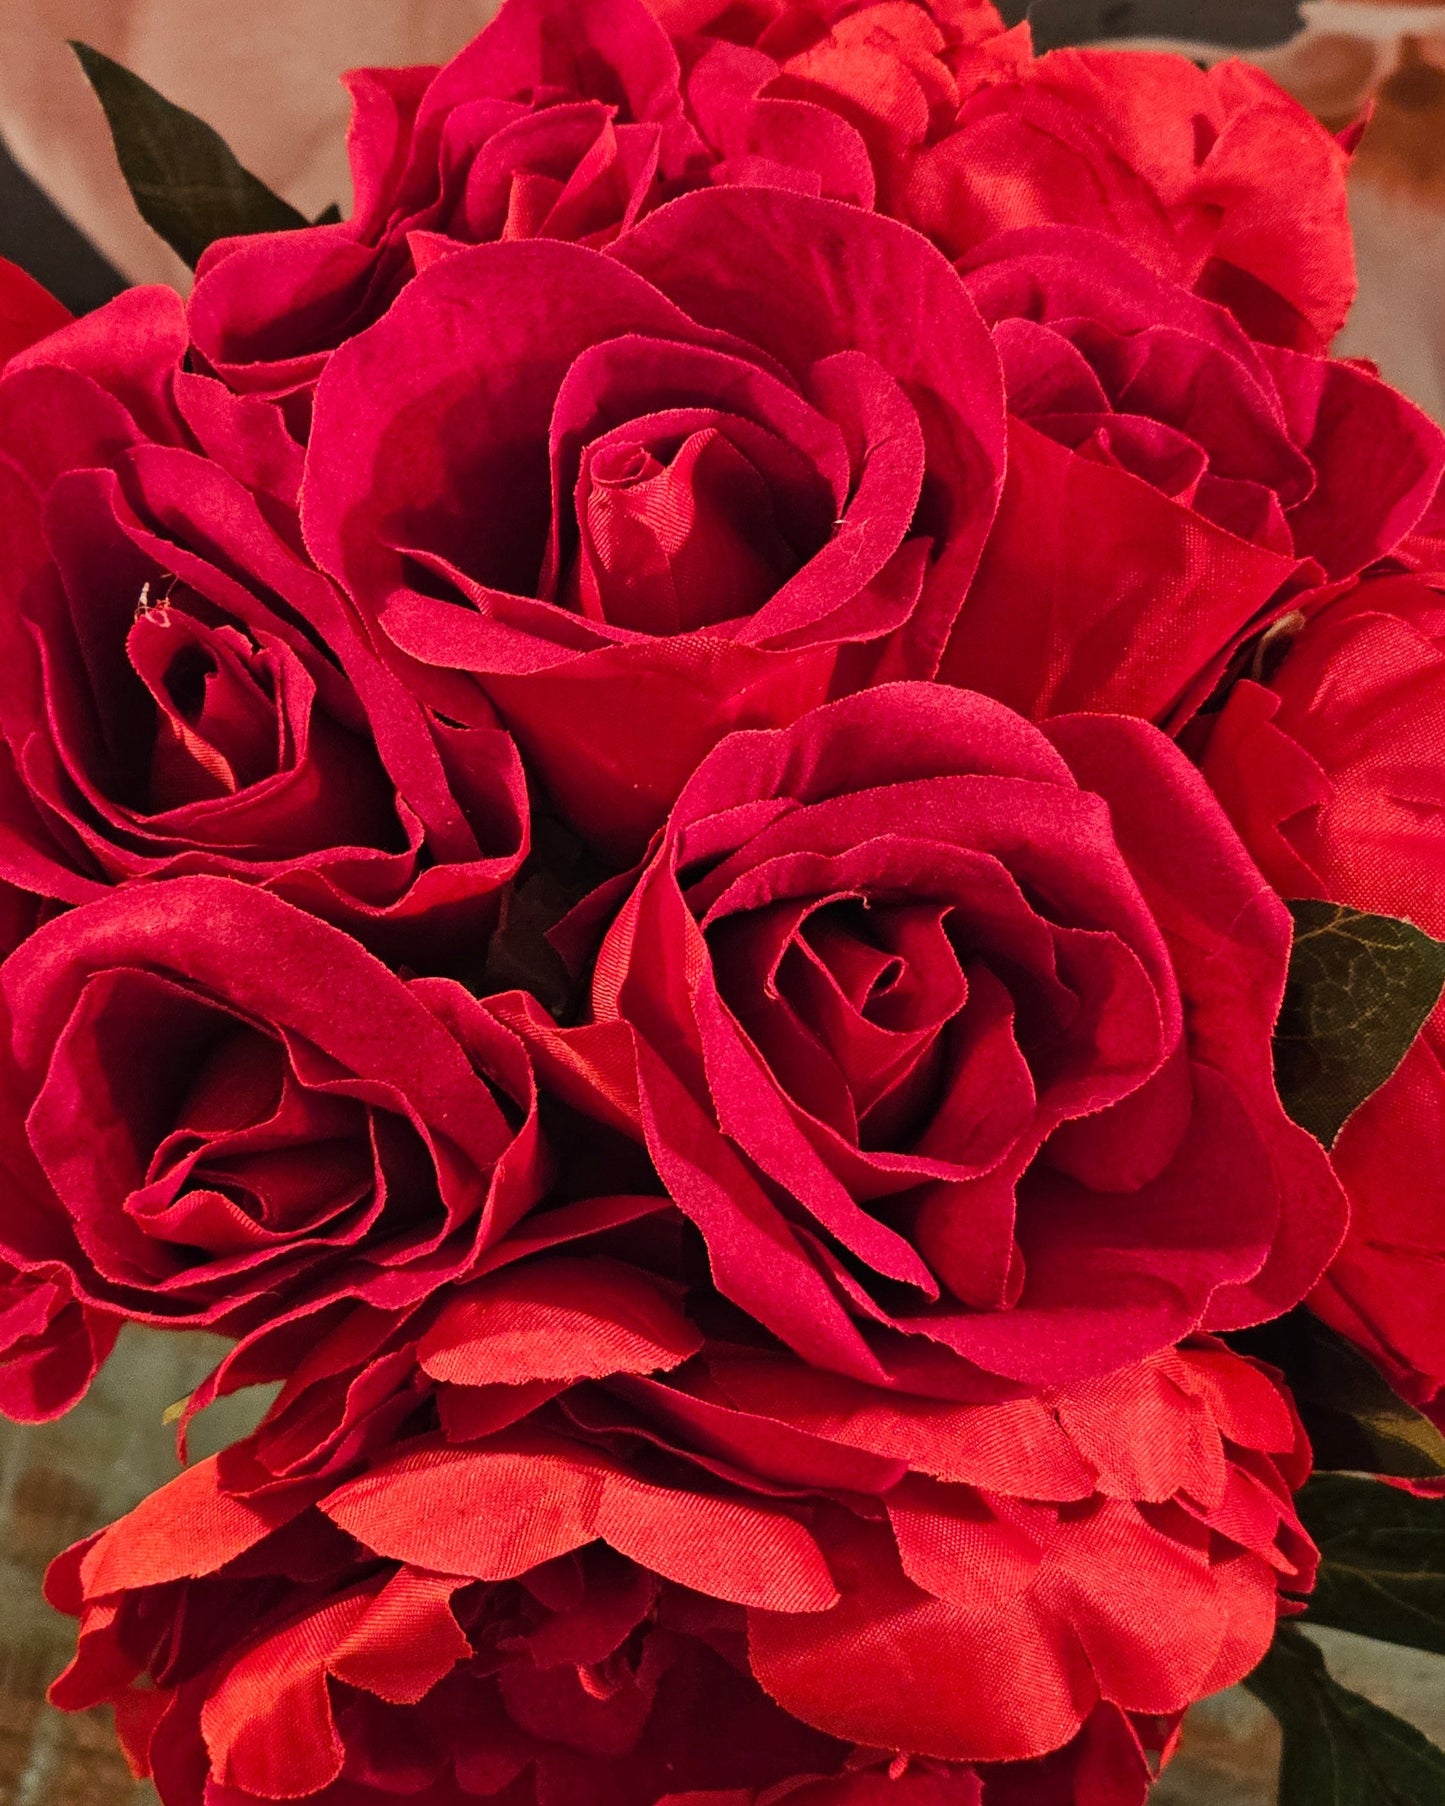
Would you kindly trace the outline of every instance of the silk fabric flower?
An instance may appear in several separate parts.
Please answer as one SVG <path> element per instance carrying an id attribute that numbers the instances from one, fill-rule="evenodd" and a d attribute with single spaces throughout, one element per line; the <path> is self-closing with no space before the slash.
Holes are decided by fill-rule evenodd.
<path id="1" fill-rule="evenodd" d="M 115 1698 L 132 1759 L 179 1806 L 226 1787 L 240 1800 L 309 1797 L 332 1787 L 449 1786 L 461 1800 L 514 1783 L 520 1800 L 637 1800 L 774 1783 L 793 1772 L 836 1772 L 859 1743 L 890 1758 L 889 1775 L 969 1788 L 941 1763 L 1031 1763 L 1021 1771 L 979 1769 L 1001 1799 L 1049 1801 L 1069 1774 L 1102 1764 L 1121 1798 L 1143 1798 L 1149 1749 L 1189 1700 L 1246 1672 L 1270 1638 L 1281 1589 L 1308 1589 L 1314 1560 L 1288 1499 L 1306 1456 L 1296 1421 L 1272 1379 L 1216 1345 L 1202 1342 L 1080 1387 L 961 1400 L 883 1390 L 810 1371 L 775 1348 L 704 1336 L 677 1281 L 637 1261 L 639 1215 L 601 1240 L 508 1264 L 390 1324 L 362 1314 L 309 1351 L 257 1435 L 184 1476 L 52 1571 L 51 1598 L 83 1619 L 79 1657 L 53 1696 L 66 1707 Z M 383 1392 L 408 1400 L 405 1428 L 375 1406 Z"/>
<path id="2" fill-rule="evenodd" d="M 745 44 L 772 68 L 765 94 L 803 97 L 853 123 L 869 144 L 882 208 L 917 227 L 958 258 L 1002 231 L 1039 224 L 1088 225 L 1126 244 L 1155 271 L 1231 308 L 1252 337 L 1306 351 L 1324 352 L 1343 322 L 1354 292 L 1353 255 L 1346 209 L 1344 148 L 1265 74 L 1233 60 L 1202 71 L 1180 56 L 1073 49 L 1034 57 L 1026 25 L 1008 33 L 988 0 L 819 0 L 807 5 L 758 0 L 648 0 L 691 64 L 699 41 Z M 1286 193 L 1277 176 L 1285 161 L 1299 179 Z"/>
<path id="3" fill-rule="evenodd" d="M 1001 478 L 1003 422 L 997 358 L 954 270 L 914 232 L 851 207 L 772 190 L 719 189 L 679 199 L 620 238 L 608 253 L 550 242 L 439 250 L 385 318 L 334 355 L 318 388 L 302 510 L 309 547 L 373 626 L 376 647 L 436 711 L 464 719 L 494 704 L 559 812 L 613 859 L 635 858 L 701 757 L 731 727 L 789 721 L 829 695 L 893 675 L 931 677 L 987 534 Z"/>
<path id="4" fill-rule="evenodd" d="M 7 1013 L 6 1094 L 19 1121 L 8 1141 L 37 1176 L 35 1203 L 70 1269 L 77 1299 L 145 1322 L 268 1335 L 290 1317 L 355 1297 L 386 1309 L 406 1307 L 473 1264 L 533 1203 L 547 1180 L 531 1074 L 521 1044 L 453 980 L 401 980 L 345 934 L 262 891 L 214 877 L 182 879 L 123 889 L 41 928 L 0 970 Z M 8 1207 L 0 1247 L 27 1261 L 33 1258 Z"/>
<path id="5" fill-rule="evenodd" d="M 1410 920 L 1431 935 L 1445 939 L 1445 596 L 1419 576 L 1373 577 L 1275 644 L 1275 669 L 1238 683 L 1211 730 L 1203 768 L 1266 873 L 1284 897 L 1323 899 Z M 1445 1393 L 1445 1187 L 1440 1155 L 1445 1146 L 1445 1024 L 1438 1009 L 1393 1076 L 1345 1122 L 1331 1155 L 1351 1202 L 1349 1239 L 1310 1302 L 1320 1315 L 1365 1349 L 1409 1399 L 1440 1414 Z"/>
<path id="6" fill-rule="evenodd" d="M 497 892 L 526 856 L 529 829 L 525 784 L 516 749 L 487 710 L 450 723 L 431 718 L 368 651 L 338 596 L 303 553 L 295 513 L 302 458 L 275 414 L 185 370 L 186 341 L 181 304 L 165 290 L 137 290 L 12 360 L 0 385 L 0 533 L 4 556 L 0 641 L 7 673 L 0 700 L 0 875 L 20 889 L 67 905 L 91 900 L 128 881 L 211 871 L 258 883 L 338 923 L 387 954 L 427 968 L 474 947 L 496 916 Z"/>
<path id="7" fill-rule="evenodd" d="M 460 245 L 544 238 L 604 246 L 664 200 L 712 181 L 760 182 L 872 205 L 873 182 L 864 141 L 837 113 L 805 100 L 758 96 L 772 71 L 767 60 L 721 44 L 688 77 L 688 91 L 712 133 L 706 141 L 684 105 L 683 70 L 674 47 L 640 0 L 509 0 L 496 20 L 444 69 L 359 69 L 348 78 L 355 108 L 349 145 L 356 199 L 350 220 L 312 230 L 222 241 L 203 257 L 190 313 L 197 348 L 212 369 L 240 391 L 283 397 L 291 419 L 304 431 L 310 389 L 333 348 L 381 316 L 415 272 L 413 234 L 441 234 Z"/>
<path id="8" fill-rule="evenodd" d="M 890 685 L 819 709 L 788 730 L 732 736 L 698 768 L 640 876 L 607 886 L 580 914 L 604 927 L 585 1025 L 559 1028 L 522 994 L 497 1004 L 533 1047 L 545 1083 L 644 1140 L 666 1188 L 705 1238 L 717 1288 L 800 1354 L 828 1369 L 879 1382 L 892 1366 L 947 1350 L 1000 1376 L 1045 1385 L 1108 1370 L 1204 1327 L 1237 1327 L 1287 1310 L 1316 1279 L 1344 1232 L 1343 1204 L 1321 1148 L 1285 1116 L 1274 1087 L 1269 1043 L 1288 964 L 1291 924 L 1191 765 L 1156 729 L 1128 719 L 1080 715 L 1035 728 L 991 700 L 938 686 Z"/>
<path id="9" fill-rule="evenodd" d="M 1241 643 L 1312 592 L 1315 602 L 1397 547 L 1423 517 L 1445 466 L 1445 438 L 1421 412 L 1361 367 L 1251 341 L 1228 312 L 1157 276 L 1129 249 L 1094 231 L 1040 226 L 988 240 L 964 265 L 966 285 L 990 326 L 1004 368 L 1010 418 L 1008 472 L 1001 507 L 977 578 L 964 602 L 943 667 L 945 678 L 990 692 L 1032 716 L 1084 709 L 1125 711 L 1176 726 L 1204 702 Z"/>

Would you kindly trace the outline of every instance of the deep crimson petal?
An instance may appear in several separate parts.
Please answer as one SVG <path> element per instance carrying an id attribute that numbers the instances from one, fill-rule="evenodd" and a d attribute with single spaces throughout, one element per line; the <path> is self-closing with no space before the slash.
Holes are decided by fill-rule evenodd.
<path id="1" fill-rule="evenodd" d="M 485 1006 L 450 979 L 400 979 L 348 935 L 264 891 L 226 879 L 196 877 L 125 887 L 32 935 L 5 968 L 9 1104 L 27 1123 L 15 1136 L 32 1169 L 1 1245 L 30 1272 L 56 1261 L 68 1271 L 77 1305 L 99 1307 L 92 1342 L 98 1359 L 110 1312 L 161 1323 L 222 1324 L 247 1339 L 226 1369 L 250 1358 L 259 1341 L 285 1348 L 301 1320 L 357 1299 L 403 1314 L 448 1281 L 473 1274 L 537 1201 L 550 1176 L 550 1155 L 539 1133 L 537 1088 L 525 1047 Z M 58 1309 L 36 1348 L 76 1350 L 75 1323 Z M 192 1415 L 216 1394 L 203 1386 L 187 1408 Z M 547 1234 L 501 1258 L 548 1246 Z"/>
<path id="2" fill-rule="evenodd" d="M 941 674 L 947 680 L 987 691 L 1033 717 L 1085 708 L 1162 717 L 1220 673 L 1234 643 L 1292 574 L 1292 561 L 1269 549 L 1251 546 L 1160 495 L 1130 473 L 1079 458 L 1021 421 L 1011 422 L 1009 470 L 997 523 L 953 634 Z M 1064 584 L 1070 597 L 1066 615 L 1056 605 Z M 1157 606 L 1161 585 L 1171 596 L 1167 610 Z"/>
<path id="3" fill-rule="evenodd" d="M 803 202 L 758 190 L 736 190 L 689 197 L 652 216 L 617 246 L 612 254 L 646 276 L 697 320 L 745 336 L 796 369 L 844 348 L 865 351 L 903 382 L 936 395 L 940 409 L 923 417 L 930 470 L 954 497 L 996 493 L 1003 462 L 994 359 L 955 279 L 919 240 L 892 224 L 828 202 Z M 977 563 L 993 505 L 959 514 L 956 498 L 935 522 L 925 508 L 925 528 L 937 538 L 927 588 L 934 600 L 915 630 L 911 674 L 931 672 L 956 607 L 956 589 L 966 584 Z M 786 292 L 806 294 L 822 285 L 838 299 L 832 319 L 780 312 L 776 304 L 780 283 Z M 745 241 L 755 248 L 747 260 L 730 256 L 723 247 Z"/>
<path id="4" fill-rule="evenodd" d="M 0 873 L 58 902 L 79 902 L 125 880 L 209 871 L 265 885 L 357 934 L 384 955 L 418 965 L 445 963 L 496 919 L 498 890 L 527 854 L 526 789 L 516 749 L 486 710 L 446 724 L 428 715 L 367 649 L 338 593 L 303 556 L 295 515 L 303 455 L 272 406 L 229 394 L 218 381 L 186 369 L 185 319 L 173 294 L 136 290 L 35 345 L 9 367 L 0 400 L 7 545 L 6 659 L 14 667 L 0 710 L 7 803 Z"/>
<path id="5" fill-rule="evenodd" d="M 49 333 L 69 323 L 71 316 L 68 310 L 20 267 L 6 260 L 0 260 L 0 366 Z"/>

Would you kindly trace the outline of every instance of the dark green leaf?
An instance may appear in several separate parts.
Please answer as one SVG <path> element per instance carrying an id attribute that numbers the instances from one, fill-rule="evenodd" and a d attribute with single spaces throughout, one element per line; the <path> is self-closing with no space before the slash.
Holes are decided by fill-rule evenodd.
<path id="1" fill-rule="evenodd" d="M 222 138 L 205 122 L 166 99 L 139 77 L 84 43 L 72 40 L 72 46 L 106 114 L 120 166 L 143 219 L 193 268 L 209 244 L 225 237 L 304 227 L 306 219 L 240 164 Z"/>
<path id="2" fill-rule="evenodd" d="M 1320 1578 L 1307 1606 L 1309 1620 L 1382 1640 L 1445 1654 L 1445 1499 L 1418 1497 L 1378 1481 L 1341 1475 L 1318 1475 L 1299 1494 L 1298 1505 L 1304 1525 L 1322 1550 Z"/>
<path id="3" fill-rule="evenodd" d="M 1373 1473 L 1416 1479 L 1445 1476 L 1445 1437 L 1427 1417 L 1399 1397 L 1367 1358 L 1303 1307 L 1286 1317 L 1230 1339 L 1239 1349 L 1279 1367 L 1285 1374 L 1310 1437 L 1317 1469 Z"/>
<path id="4" fill-rule="evenodd" d="M 1317 1648 L 1293 1627 L 1282 1625 L 1265 1660 L 1246 1683 L 1281 1723 L 1284 1737 L 1279 1806 L 1445 1806 L 1445 1754 L 1416 1728 L 1333 1681 Z"/>
<path id="5" fill-rule="evenodd" d="M 1406 922 L 1316 901 L 1292 902 L 1295 938 L 1286 993 L 1275 1037 L 1275 1067 L 1280 1094 L 1292 1117 L 1328 1148 L 1354 1110 L 1392 1075 L 1445 989 L 1445 946 Z"/>

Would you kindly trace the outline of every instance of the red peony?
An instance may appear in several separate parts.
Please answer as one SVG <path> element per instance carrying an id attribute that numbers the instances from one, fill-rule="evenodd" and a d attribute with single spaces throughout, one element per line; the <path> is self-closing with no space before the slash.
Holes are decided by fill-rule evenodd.
<path id="1" fill-rule="evenodd" d="M 1231 60 L 1202 71 L 1182 56 L 1076 48 L 1028 58 L 1009 36 L 987 42 L 961 82 L 961 106 L 951 129 L 916 161 L 902 214 L 953 255 L 964 258 L 998 232 L 1054 223 L 1094 228 L 1123 244 L 1158 274 L 1228 308 L 1254 340 L 1310 353 L 1324 353 L 1343 323 L 1355 291 L 1354 258 L 1346 208 L 1346 154 L 1328 132 L 1261 71 Z M 1288 188 L 1278 180 L 1283 166 L 1292 172 Z"/>
<path id="2" fill-rule="evenodd" d="M 310 548 L 375 626 L 377 645 L 436 711 L 464 720 L 494 704 L 561 813 L 610 854 L 635 858 L 709 747 L 733 727 L 788 722 L 827 696 L 893 675 L 932 676 L 993 516 L 1001 470 L 1003 422 L 996 356 L 955 272 L 916 233 L 853 208 L 776 191 L 730 189 L 689 196 L 658 212 L 603 254 L 570 244 L 501 244 L 448 255 L 415 280 L 385 319 L 334 355 L 319 386 L 302 509 Z"/>
<path id="3" fill-rule="evenodd" d="M 545 1084 L 644 1140 L 667 1190 L 705 1237 L 717 1288 L 810 1362 L 875 1383 L 955 1356 L 1031 1385 L 1064 1384 L 1160 1349 L 1201 1327 L 1234 1328 L 1287 1310 L 1317 1278 L 1343 1233 L 1343 1205 L 1321 1148 L 1285 1116 L 1274 1087 L 1269 1043 L 1289 960 L 1290 923 L 1191 765 L 1156 729 L 1124 718 L 1073 716 L 1040 731 L 989 699 L 933 686 L 896 684 L 830 705 L 783 731 L 732 736 L 698 768 L 634 886 L 611 884 L 581 914 L 612 917 L 598 953 L 587 1025 L 561 1029 L 521 994 L 496 1006 L 532 1044 Z"/>
<path id="4" fill-rule="evenodd" d="M 191 878 L 124 889 L 42 927 L 0 969 L 9 1021 L 7 1099 L 17 1115 L 2 1157 L 35 1172 L 34 1204 L 59 1252 L 33 1251 L 11 1206 L 0 1221 L 0 1247 L 27 1267 L 44 1258 L 67 1265 L 78 1300 L 146 1322 L 261 1334 L 344 1298 L 403 1309 L 474 1266 L 534 1202 L 546 1178 L 525 1051 L 489 1010 L 451 980 L 399 979 L 345 934 L 264 892 L 221 879 Z"/>
<path id="5" fill-rule="evenodd" d="M 990 326 L 1004 369 L 1010 419 L 1007 479 L 998 518 L 942 667 L 946 679 L 987 691 L 1032 716 L 1082 709 L 1123 711 L 1174 725 L 1207 699 L 1239 645 L 1306 592 L 1345 582 L 1394 549 L 1423 516 L 1445 466 L 1445 438 L 1419 410 L 1360 367 L 1252 342 L 1227 312 L 1154 275 L 1133 252 L 1097 233 L 1042 227 L 990 240 L 966 264 L 965 283 Z"/>
<path id="6" fill-rule="evenodd" d="M 985 0 L 647 0 L 691 64 L 708 40 L 748 45 L 773 65 L 765 95 L 802 98 L 835 111 L 865 137 L 874 162 L 881 207 L 922 230 L 953 257 L 962 257 L 1000 232 L 1026 226 L 1064 223 L 1095 228 L 1126 244 L 1158 274 L 1229 306 L 1254 338 L 1311 352 L 1324 352 L 1342 324 L 1354 293 L 1353 253 L 1346 210 L 1344 150 L 1264 73 L 1233 61 L 1203 72 L 1180 56 L 1074 49 L 1033 57 L 1027 26 L 1008 32 Z M 1286 188 L 1278 177 L 1287 164 L 1294 180 Z"/>
<path id="7" fill-rule="evenodd" d="M 1079 1387 L 949 1398 L 888 1391 L 810 1370 L 782 1351 L 699 1329 L 682 1288 L 636 1260 L 640 1219 L 599 1245 L 506 1266 L 402 1322 L 356 1319 L 310 1351 L 258 1435 L 177 1481 L 52 1570 L 52 1599 L 82 1617 L 80 1654 L 53 1694 L 67 1708 L 114 1698 L 133 1763 L 174 1803 L 310 1798 L 347 1785 L 358 1802 L 427 1786 L 460 1803 L 512 1785 L 517 1802 L 622 1801 L 634 1806 L 720 1792 L 746 1803 L 794 1775 L 884 1771 L 818 1794 L 826 1802 L 978 1801 L 977 1780 L 947 1764 L 1029 1763 L 1018 1771 L 980 1766 L 985 1801 L 1068 1799 L 1067 1778 L 1102 1761 L 1119 1798 L 1142 1799 L 1153 1748 L 1188 1701 L 1247 1672 L 1271 1638 L 1280 1588 L 1307 1589 L 1314 1559 L 1289 1502 L 1305 1463 L 1302 1436 L 1276 1384 L 1253 1365 L 1204 1342 Z M 407 1416 L 376 1412 L 381 1395 L 406 1398 Z"/>
<path id="8" fill-rule="evenodd" d="M 1300 628 L 1266 682 L 1241 681 L 1213 726 L 1203 768 L 1267 876 L 1285 897 L 1324 899 L 1374 913 L 1407 918 L 1437 939 L 1445 936 L 1445 595 L 1416 576 L 1372 577 Z M 1440 1410 L 1445 1392 L 1445 1014 L 1438 1010 L 1395 1074 L 1345 1123 L 1331 1154 L 1353 1209 L 1349 1239 L 1310 1302 L 1320 1315 L 1363 1347 L 1412 1401 Z"/>
<path id="9" fill-rule="evenodd" d="M 333 587 L 308 562 L 295 516 L 302 457 L 271 408 L 235 399 L 215 381 L 187 373 L 182 307 L 167 290 L 137 290 L 13 360 L 0 387 L 0 501 L 5 682 L 0 691 L 0 876 L 24 891 L 65 904 L 86 902 L 127 881 L 209 872 L 253 881 L 341 925 L 379 949 L 425 968 L 464 956 L 495 918 L 498 890 L 521 864 L 529 843 L 526 787 L 515 748 L 483 706 L 456 723 L 429 716 L 368 651 Z"/>

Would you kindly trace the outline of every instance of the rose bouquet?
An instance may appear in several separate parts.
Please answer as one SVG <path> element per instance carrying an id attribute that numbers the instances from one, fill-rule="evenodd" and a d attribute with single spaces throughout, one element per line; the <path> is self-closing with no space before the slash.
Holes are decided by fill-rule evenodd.
<path id="1" fill-rule="evenodd" d="M 237 165 L 209 129 L 80 46 L 143 212 L 198 268 L 192 297 L 139 288 L 73 324 L 18 271 L 0 289 L 0 882 L 1 1406 L 34 1421 L 74 1404 L 126 1322 L 221 1331 L 234 1347 L 183 1413 L 243 1387 L 281 1385 L 258 1428 L 55 1562 L 50 1596 L 81 1625 L 57 1705 L 113 1704 L 126 1755 L 168 1806 L 1139 1806 L 1196 1699 L 1246 1678 L 1283 1722 L 1289 1800 L 1445 1800 L 1445 1753 L 1332 1680 L 1297 1617 L 1445 1651 L 1445 1045 L 1436 1008 L 1445 976 L 1445 437 L 1366 367 L 1327 356 L 1352 292 L 1342 145 L 1254 71 L 1125 53 L 1033 52 L 982 0 L 514 0 L 449 67 L 354 74 L 354 213 L 307 224 Z"/>

